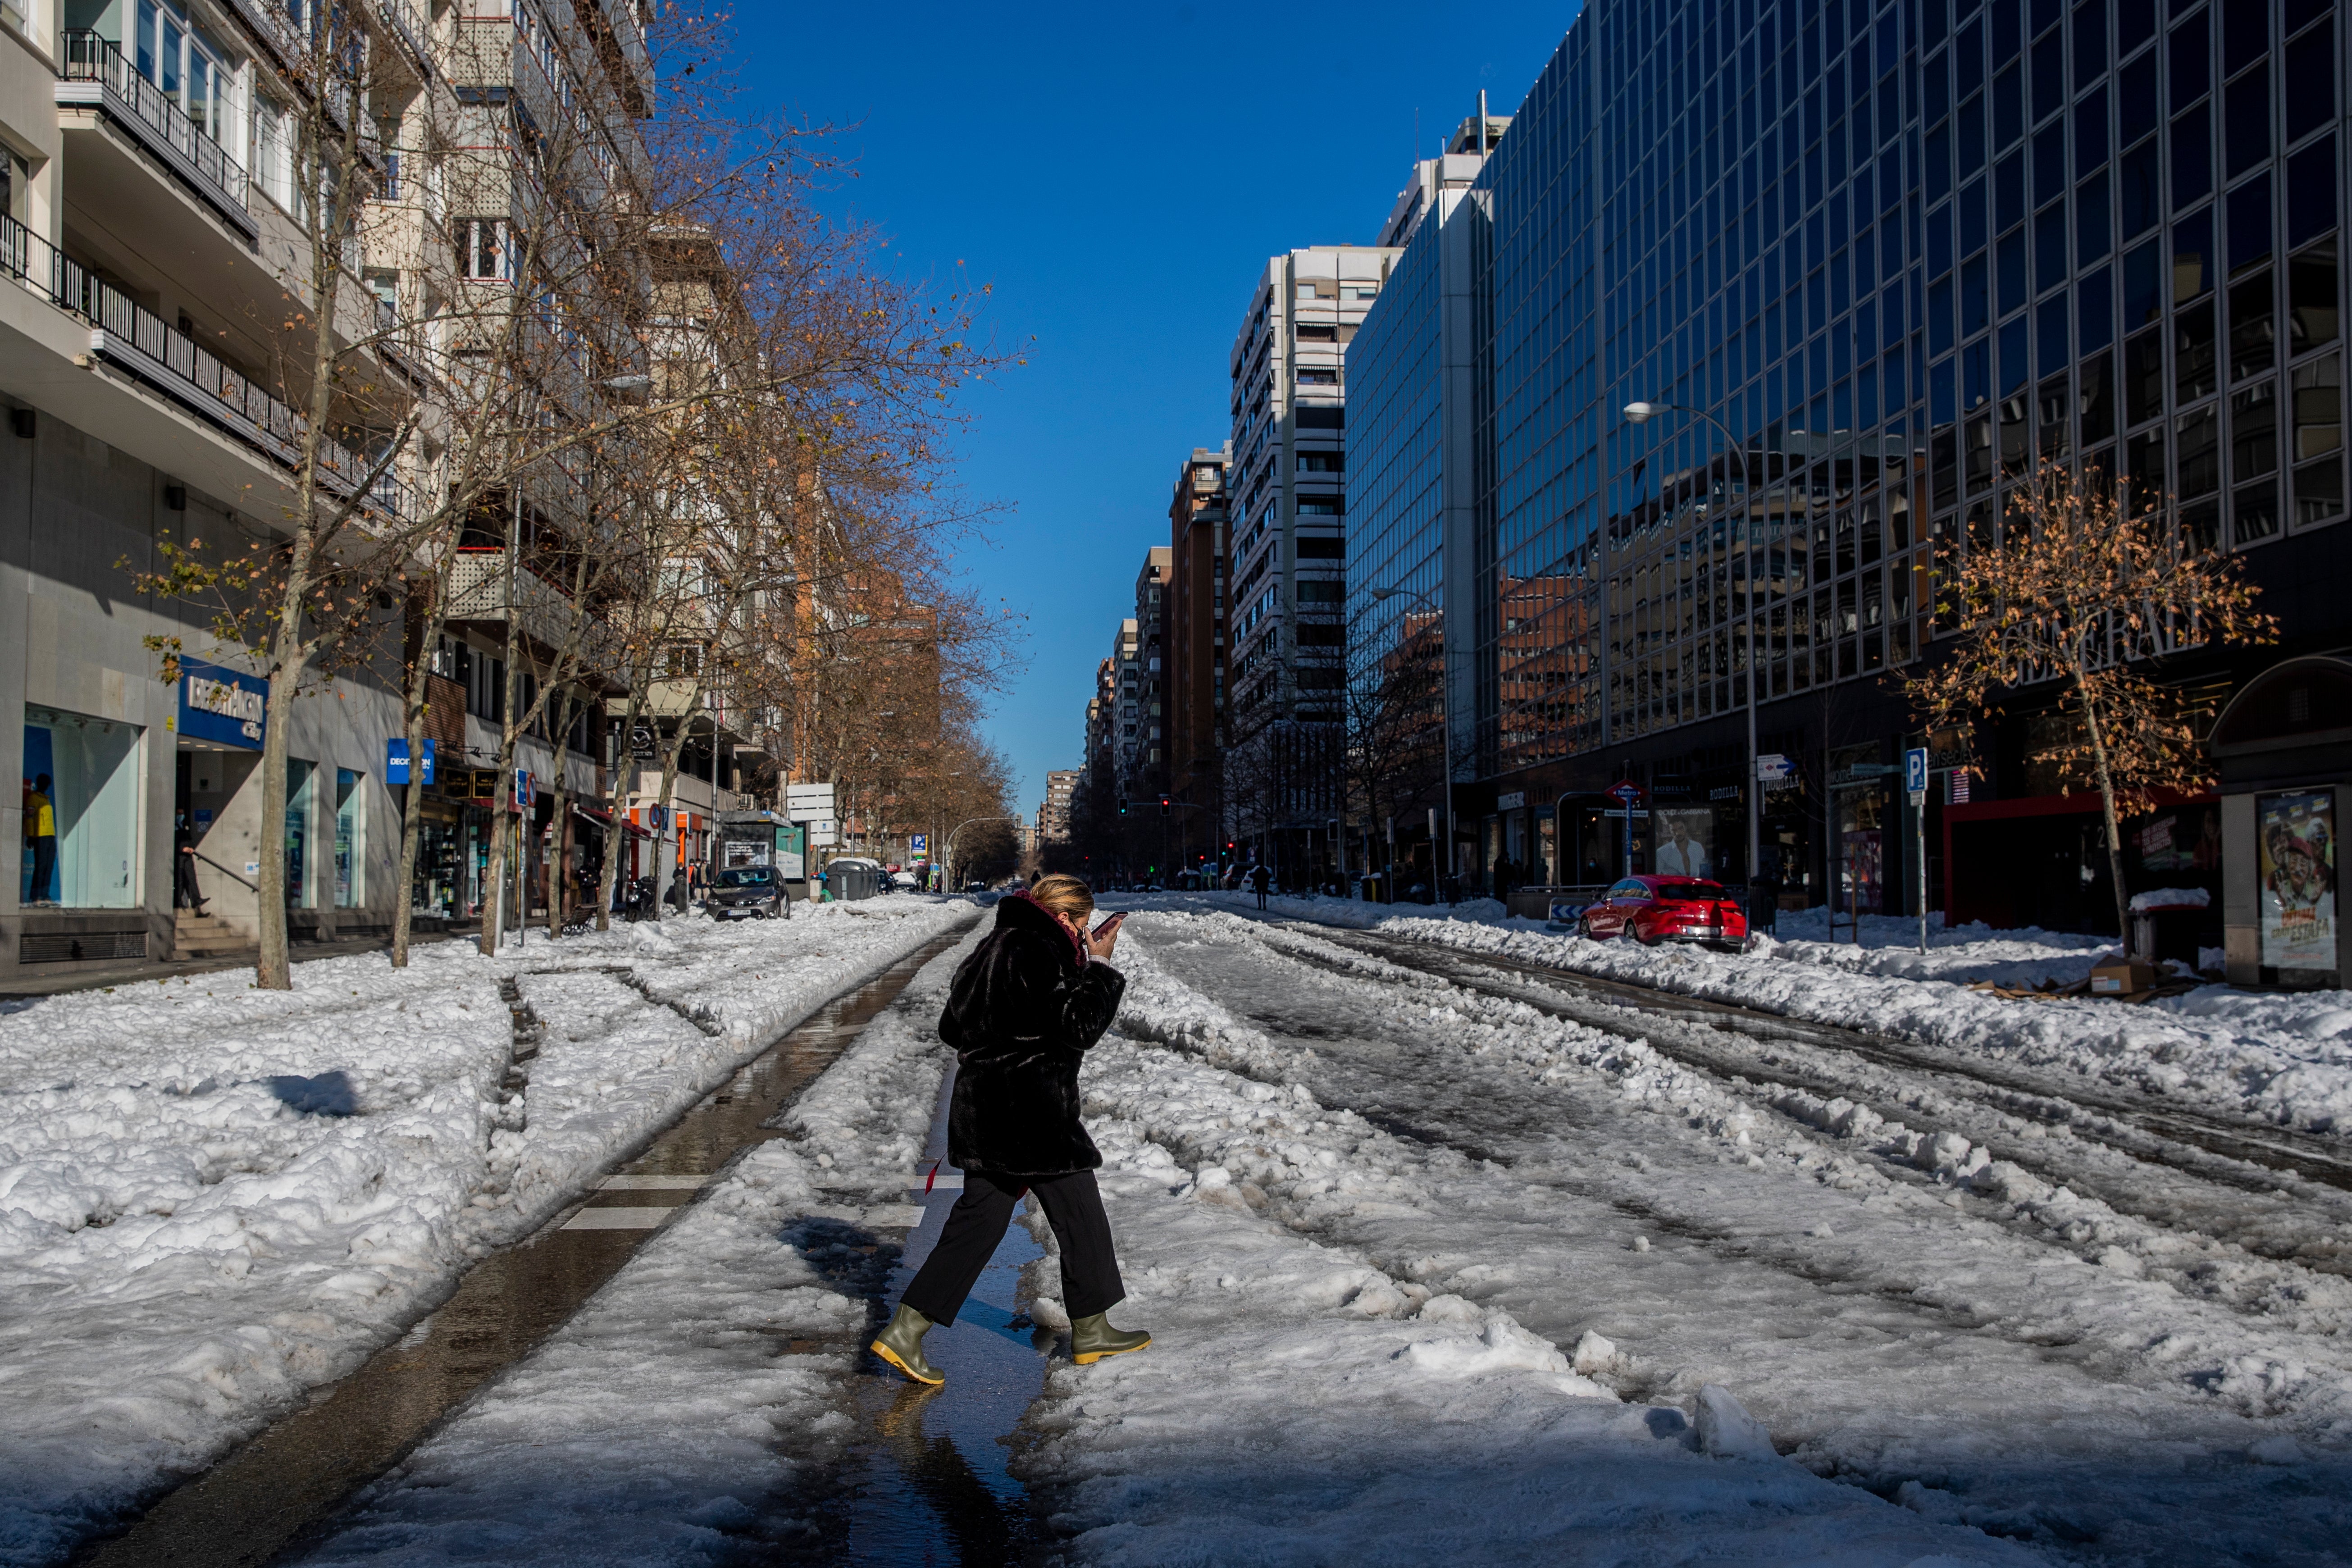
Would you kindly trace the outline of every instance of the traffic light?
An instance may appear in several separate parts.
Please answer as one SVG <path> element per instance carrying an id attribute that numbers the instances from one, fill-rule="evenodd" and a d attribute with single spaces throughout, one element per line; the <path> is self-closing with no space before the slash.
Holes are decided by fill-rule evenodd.
<path id="1" fill-rule="evenodd" d="M 1119 797 L 1118 804 L 1118 814 L 1123 816 L 1129 814 L 1129 800 L 1125 797 Z"/>
<path id="2" fill-rule="evenodd" d="M 1160 814 L 1166 817 L 1171 814 L 1171 796 L 1167 794 L 1162 794 L 1160 797 Z"/>

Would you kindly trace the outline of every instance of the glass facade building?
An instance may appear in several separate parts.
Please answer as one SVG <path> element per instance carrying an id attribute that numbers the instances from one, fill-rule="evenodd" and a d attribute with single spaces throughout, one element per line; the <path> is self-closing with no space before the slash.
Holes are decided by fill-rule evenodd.
<path id="1" fill-rule="evenodd" d="M 1818 901 L 1895 908 L 1904 806 L 1883 780 L 1910 722 L 1886 676 L 1932 651 L 1935 551 L 1994 526 L 2007 488 L 2049 457 L 2179 498 L 2181 526 L 2247 558 L 2289 637 L 2342 634 L 2340 600 L 2311 586 L 2343 569 L 2341 15 L 2323 0 L 1591 0 L 1549 61 L 1461 210 L 1477 248 L 1476 513 L 1465 523 L 1476 770 L 1484 784 L 1481 868 L 1557 807 L 1557 849 L 1542 862 L 1509 855 L 1520 879 L 1579 882 L 1626 868 L 1600 791 L 1629 773 L 1698 833 L 1726 876 L 1745 875 L 1750 691 L 1760 752 L 1789 754 L 1796 775 L 1761 799 L 1762 854 Z M 1368 321 L 1349 366 L 1360 390 L 1405 375 L 1415 334 L 1401 289 Z M 2035 795 L 2028 727 L 1974 759 L 1981 791 Z M 1350 508 L 1351 556 L 1415 523 L 1370 497 Z M 1679 406 L 1639 426 L 1620 412 L 1635 400 Z M 2181 678 L 2243 676 L 2220 654 Z M 1425 225 L 1398 270 L 1434 241 Z"/>

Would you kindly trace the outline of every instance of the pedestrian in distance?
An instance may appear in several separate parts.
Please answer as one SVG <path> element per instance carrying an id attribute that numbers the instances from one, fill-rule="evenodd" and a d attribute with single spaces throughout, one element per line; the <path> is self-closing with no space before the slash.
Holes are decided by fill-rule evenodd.
<path id="1" fill-rule="evenodd" d="M 174 907 L 191 909 L 200 918 L 205 915 L 207 901 L 202 894 L 195 868 L 194 830 L 187 813 L 175 814 L 174 835 Z"/>
<path id="2" fill-rule="evenodd" d="M 922 1338 L 931 1326 L 952 1322 L 992 1255 L 1024 1193 L 1035 1193 L 1059 1246 L 1063 1301 L 1070 1319 L 1073 1358 L 1081 1366 L 1150 1345 L 1149 1332 L 1114 1329 L 1107 1314 L 1125 1295 L 1096 1177 L 1102 1160 L 1079 1118 L 1078 1065 L 1115 1016 L 1126 982 L 1108 963 L 1123 914 L 1088 931 L 1095 900 L 1086 881 L 1056 874 L 1001 900 L 994 928 L 957 970 L 938 1033 L 959 1056 L 949 1115 L 949 1163 L 963 1171 L 964 1186 L 932 1251 L 907 1288 L 890 1321 L 871 1344 L 872 1352 L 918 1383 L 938 1385 L 945 1377 L 924 1359 Z"/>
<path id="3" fill-rule="evenodd" d="M 1260 862 L 1250 871 L 1249 879 L 1256 896 L 1256 908 L 1263 910 L 1268 908 L 1268 892 L 1272 880 L 1271 868 Z"/>

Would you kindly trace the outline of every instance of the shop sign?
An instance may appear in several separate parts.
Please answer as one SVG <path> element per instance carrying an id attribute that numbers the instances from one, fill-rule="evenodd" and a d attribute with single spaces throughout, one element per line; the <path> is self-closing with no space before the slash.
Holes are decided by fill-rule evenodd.
<path id="1" fill-rule="evenodd" d="M 1733 801 L 1741 798 L 1741 787 L 1735 785 L 1717 786 L 1711 790 L 1708 797 L 1712 802 Z"/>
<path id="2" fill-rule="evenodd" d="M 2338 963 L 2335 805 L 2333 790 L 2259 795 L 2257 801 L 2260 893 L 2260 964 L 2267 969 L 2335 971 Z"/>
<path id="3" fill-rule="evenodd" d="M 1501 794 L 1497 796 L 1496 808 L 1497 812 L 1507 812 L 1524 808 L 1526 802 L 1525 791 L 1513 791 Z"/>
<path id="4" fill-rule="evenodd" d="M 392 785 L 405 785 L 412 783 L 408 743 L 404 738 L 392 738 L 387 741 L 386 784 Z M 421 743 L 421 765 L 415 782 L 426 787 L 436 784 L 437 741 L 427 737 Z"/>
<path id="5" fill-rule="evenodd" d="M 1837 770 L 1832 776 L 1832 786 L 1853 786 L 1874 783 L 1898 771 L 1891 764 L 1866 763 L 1852 764 Z"/>
<path id="6" fill-rule="evenodd" d="M 181 659 L 180 702 L 176 723 L 177 733 L 190 738 L 247 750 L 262 749 L 269 689 L 268 679 L 194 659 Z"/>

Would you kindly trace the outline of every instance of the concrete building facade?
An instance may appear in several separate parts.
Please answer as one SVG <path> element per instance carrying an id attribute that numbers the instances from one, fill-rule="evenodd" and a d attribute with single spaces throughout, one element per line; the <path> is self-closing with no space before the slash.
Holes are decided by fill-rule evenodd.
<path id="1" fill-rule="evenodd" d="M 1379 297 L 1399 252 L 1392 247 L 1317 246 L 1270 258 L 1252 294 L 1229 356 L 1232 428 L 1227 481 L 1232 565 L 1226 805 L 1229 835 L 1249 838 L 1254 852 L 1277 865 L 1287 881 L 1310 882 L 1328 865 L 1327 822 L 1339 807 L 1339 758 L 1344 714 L 1345 431 L 1347 348 Z"/>

